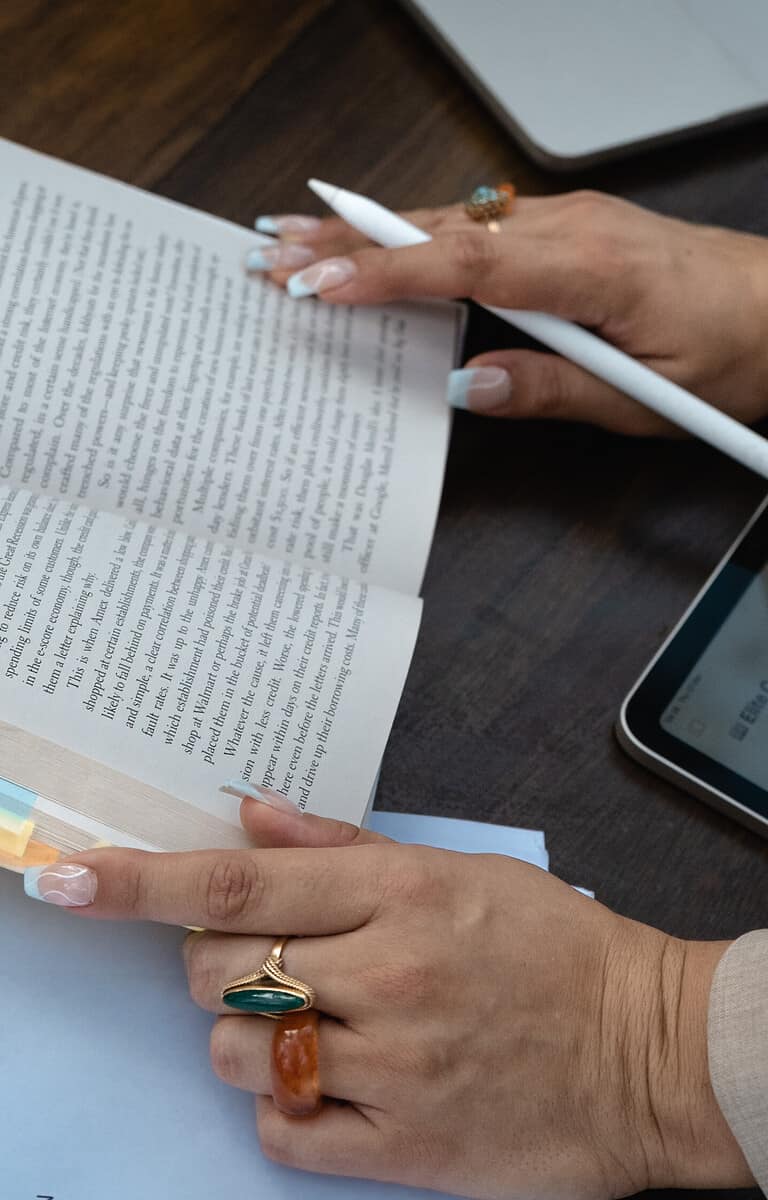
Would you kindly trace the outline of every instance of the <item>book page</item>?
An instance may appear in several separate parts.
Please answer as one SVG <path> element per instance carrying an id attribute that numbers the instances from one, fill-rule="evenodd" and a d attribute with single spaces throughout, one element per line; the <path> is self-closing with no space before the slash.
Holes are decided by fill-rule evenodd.
<path id="1" fill-rule="evenodd" d="M 0 426 L 6 434 L 0 452 L 0 481 L 283 558 L 309 567 L 417 593 L 426 562 L 441 490 L 450 419 L 445 400 L 445 377 L 453 365 L 458 307 L 440 304 L 343 309 L 314 300 L 295 301 L 264 278 L 245 276 L 243 258 L 261 235 L 0 140 Z"/>
<path id="2" fill-rule="evenodd" d="M 236 800 L 217 791 L 227 779 L 240 777 L 284 791 L 302 808 L 359 823 L 364 815 L 410 661 L 422 606 L 419 600 L 186 534 L 6 486 L 0 486 L 0 757 L 3 777 L 49 801 L 31 814 L 37 828 L 59 836 L 55 844 L 66 849 L 81 813 L 108 840 L 173 849 L 244 844 Z"/>

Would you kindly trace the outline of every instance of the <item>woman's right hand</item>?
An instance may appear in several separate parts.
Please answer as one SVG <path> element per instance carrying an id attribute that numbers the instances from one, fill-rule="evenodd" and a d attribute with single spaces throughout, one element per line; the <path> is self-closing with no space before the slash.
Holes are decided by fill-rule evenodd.
<path id="1" fill-rule="evenodd" d="M 250 260 L 251 270 L 260 263 L 282 285 L 298 273 L 305 288 L 330 303 L 365 304 L 424 297 L 469 297 L 483 304 L 546 311 L 586 326 L 633 357 L 747 424 L 768 414 L 768 239 L 670 219 L 600 193 L 578 192 L 543 198 L 520 198 L 496 234 L 470 220 L 460 205 L 405 215 L 432 235 L 431 242 L 400 249 L 375 248 L 340 219 L 273 218 L 279 241 Z M 555 355 L 520 349 L 491 351 L 472 358 L 452 380 L 452 392 L 458 404 L 488 415 L 583 420 L 637 436 L 680 432 L 652 412 L 579 367 Z"/>

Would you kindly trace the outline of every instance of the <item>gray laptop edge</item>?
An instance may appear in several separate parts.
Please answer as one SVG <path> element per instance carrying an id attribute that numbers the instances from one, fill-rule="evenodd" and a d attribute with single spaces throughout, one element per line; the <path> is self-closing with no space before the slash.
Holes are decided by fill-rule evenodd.
<path id="1" fill-rule="evenodd" d="M 652 146 L 768 114 L 768 0 L 566 0 L 402 0 L 405 7 L 437 42 L 507 128 L 535 160 L 546 167 L 560 170 L 586 166 Z"/>

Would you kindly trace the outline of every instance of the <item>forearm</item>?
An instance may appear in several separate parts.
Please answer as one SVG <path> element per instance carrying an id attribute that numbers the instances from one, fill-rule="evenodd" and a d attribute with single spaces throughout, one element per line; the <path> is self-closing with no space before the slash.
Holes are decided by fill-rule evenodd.
<path id="1" fill-rule="evenodd" d="M 757 419 L 764 419 L 768 414 L 768 237 L 748 237 L 752 253 L 749 286 L 746 290 L 746 302 L 752 310 L 752 318 L 756 327 L 756 369 L 754 382 Z"/>
<path id="2" fill-rule="evenodd" d="M 644 925 L 626 921 L 622 938 L 613 945 L 604 996 L 606 1011 L 612 1014 L 604 1028 L 616 1031 L 618 1046 L 602 1046 L 609 1059 L 622 1058 L 625 1084 L 623 1105 L 628 1135 L 621 1157 L 627 1169 L 627 1180 L 614 1195 L 647 1188 L 733 1188 L 752 1185 L 754 1181 L 741 1150 L 717 1102 L 710 1077 L 707 1043 L 708 1006 L 713 977 L 729 943 L 683 941 Z"/>

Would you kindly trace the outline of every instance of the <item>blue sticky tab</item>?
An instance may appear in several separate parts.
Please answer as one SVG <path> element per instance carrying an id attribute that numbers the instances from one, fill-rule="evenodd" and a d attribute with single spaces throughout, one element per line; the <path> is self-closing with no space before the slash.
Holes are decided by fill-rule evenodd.
<path id="1" fill-rule="evenodd" d="M 0 809 L 4 810 L 24 819 L 29 818 L 37 798 L 36 793 L 4 779 L 0 779 Z"/>

